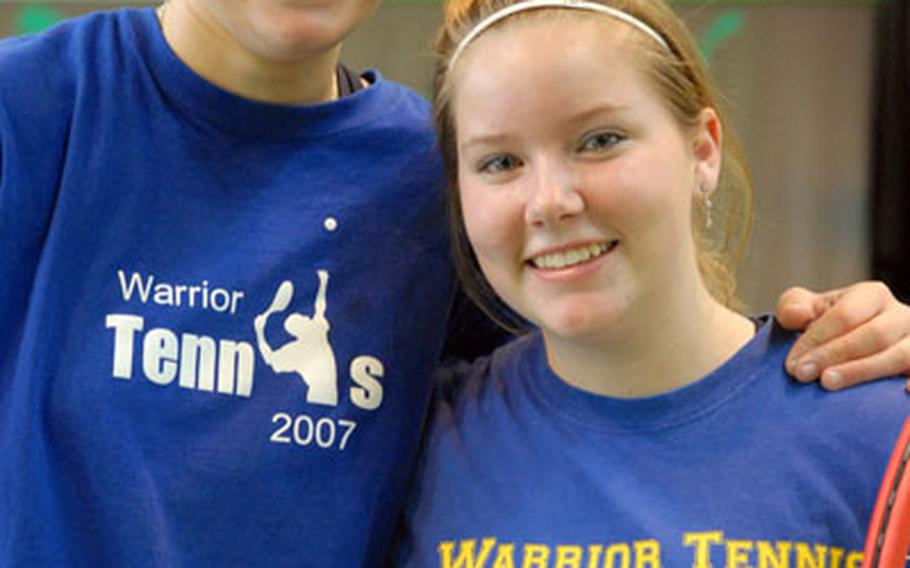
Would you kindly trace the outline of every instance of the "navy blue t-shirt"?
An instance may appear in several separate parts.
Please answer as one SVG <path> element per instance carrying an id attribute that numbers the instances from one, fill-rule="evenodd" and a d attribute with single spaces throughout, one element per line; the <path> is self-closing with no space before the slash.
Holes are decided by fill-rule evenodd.
<path id="1" fill-rule="evenodd" d="M 783 364 L 795 335 L 767 322 L 744 348 L 710 375 L 686 387 L 653 398 L 621 399 L 600 396 L 569 386 L 550 370 L 540 334 L 531 334 L 485 358 L 441 373 L 433 414 L 405 527 L 402 565 L 420 567 L 698 567 L 723 566 L 860 567 L 866 527 L 891 450 L 909 410 L 902 379 L 885 380 L 832 395 L 815 384 L 803 385 L 786 376 Z"/>
<path id="2" fill-rule="evenodd" d="M 440 171 L 425 100 L 369 71 L 370 86 L 335 102 L 308 106 L 280 106 L 249 101 L 217 88 L 186 67 L 164 42 L 153 9 L 97 14 L 64 23 L 44 33 L 0 42 L 0 517 L 0 566 L 374 566 L 383 560 L 405 491 L 430 394 L 429 376 L 440 355 L 453 294 Z"/>

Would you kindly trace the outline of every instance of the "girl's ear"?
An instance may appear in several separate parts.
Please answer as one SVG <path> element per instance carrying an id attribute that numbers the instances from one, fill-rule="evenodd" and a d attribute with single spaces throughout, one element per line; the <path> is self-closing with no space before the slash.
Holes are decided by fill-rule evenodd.
<path id="1" fill-rule="evenodd" d="M 692 140 L 692 148 L 695 161 L 695 172 L 696 186 L 694 190 L 700 194 L 704 192 L 710 193 L 716 188 L 720 174 L 722 155 L 723 135 L 721 122 L 714 109 L 705 107 L 699 114 L 696 123 Z"/>

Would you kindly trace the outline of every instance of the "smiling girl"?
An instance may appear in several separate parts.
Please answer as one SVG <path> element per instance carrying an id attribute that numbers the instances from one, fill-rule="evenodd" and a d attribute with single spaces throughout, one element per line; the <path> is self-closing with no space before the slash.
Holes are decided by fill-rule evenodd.
<path id="1" fill-rule="evenodd" d="M 885 381 L 828 397 L 785 376 L 785 357 L 797 337 L 768 317 L 750 318 L 736 312 L 732 270 L 748 234 L 752 188 L 699 55 L 685 26 L 661 0 L 583 1 L 466 0 L 450 4 L 440 41 L 436 101 L 437 124 L 450 182 L 462 275 L 475 298 L 506 321 L 530 323 L 534 331 L 473 365 L 450 370 L 443 377 L 407 524 L 405 566 L 858 566 L 866 523 L 890 448 L 908 411 L 901 380 Z"/>

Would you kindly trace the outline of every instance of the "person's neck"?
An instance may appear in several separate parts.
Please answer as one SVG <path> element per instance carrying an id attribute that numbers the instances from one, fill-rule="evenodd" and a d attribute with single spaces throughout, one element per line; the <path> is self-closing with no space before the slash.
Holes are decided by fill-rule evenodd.
<path id="1" fill-rule="evenodd" d="M 755 329 L 751 321 L 714 300 L 699 281 L 691 291 L 679 290 L 665 301 L 655 299 L 644 306 L 637 306 L 634 315 L 627 316 L 596 339 L 559 338 L 544 333 L 548 361 L 554 372 L 569 384 L 593 393 L 620 398 L 647 397 L 669 392 L 695 382 L 720 366 L 737 352 L 754 335 Z"/>
<path id="2" fill-rule="evenodd" d="M 338 97 L 336 70 L 340 53 L 340 45 L 302 60 L 283 61 L 264 58 L 246 48 L 233 37 L 210 15 L 184 0 L 169 0 L 158 9 L 158 16 L 166 41 L 179 58 L 196 73 L 222 89 L 252 100 L 277 104 L 312 104 L 334 100 Z"/>

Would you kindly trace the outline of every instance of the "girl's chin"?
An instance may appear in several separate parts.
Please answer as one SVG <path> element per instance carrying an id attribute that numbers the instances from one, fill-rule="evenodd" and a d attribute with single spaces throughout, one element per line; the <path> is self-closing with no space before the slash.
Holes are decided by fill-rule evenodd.
<path id="1" fill-rule="evenodd" d="M 611 330 L 615 330 L 621 323 L 621 316 L 613 310 L 605 310 L 601 308 L 597 310 L 577 310 L 570 313 L 561 314 L 557 317 L 546 317 L 541 319 L 539 326 L 544 334 L 561 341 L 570 341 L 587 342 L 604 339 L 610 336 Z"/>

